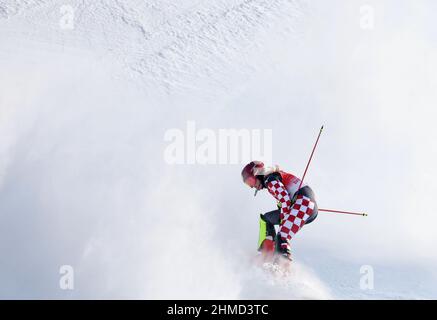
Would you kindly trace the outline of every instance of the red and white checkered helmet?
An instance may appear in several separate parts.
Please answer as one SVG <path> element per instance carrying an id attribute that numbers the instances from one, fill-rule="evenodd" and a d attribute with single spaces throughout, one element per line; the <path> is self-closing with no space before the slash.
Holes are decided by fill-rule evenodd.
<path id="1" fill-rule="evenodd" d="M 263 171 L 264 167 L 264 163 L 260 161 L 252 161 L 244 167 L 241 173 L 243 181 L 244 182 L 250 186 L 254 186 L 256 182 L 256 176 L 260 174 Z"/>

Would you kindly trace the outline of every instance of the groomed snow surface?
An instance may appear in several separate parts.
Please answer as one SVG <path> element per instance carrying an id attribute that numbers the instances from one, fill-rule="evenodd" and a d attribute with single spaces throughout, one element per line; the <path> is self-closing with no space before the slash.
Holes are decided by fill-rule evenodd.
<path id="1" fill-rule="evenodd" d="M 435 196 L 436 153 L 434 128 L 437 75 L 434 11 L 437 5 L 432 1 L 366 1 L 375 14 L 375 27 L 369 31 L 360 27 L 363 1 L 225 0 L 143 0 L 0 1 L 0 280 L 0 298 L 269 299 L 422 299 L 437 298 L 435 222 L 432 200 Z M 364 218 L 321 213 L 314 223 L 305 227 L 293 241 L 294 264 L 291 274 L 283 280 L 255 267 L 251 262 L 256 252 L 259 213 L 271 210 L 275 205 L 268 193 L 260 193 L 255 199 L 239 179 L 240 165 L 170 165 L 163 159 L 165 131 L 174 128 L 185 130 L 187 121 L 195 121 L 197 128 L 226 128 L 273 129 L 273 160 L 287 170 L 301 175 L 320 124 L 327 126 L 307 177 L 321 207 L 367 211 L 370 217 Z M 74 268 L 74 290 L 60 290 L 60 269 L 65 264 Z M 374 289 L 360 289 L 361 267 L 372 266 L 374 274 Z"/>

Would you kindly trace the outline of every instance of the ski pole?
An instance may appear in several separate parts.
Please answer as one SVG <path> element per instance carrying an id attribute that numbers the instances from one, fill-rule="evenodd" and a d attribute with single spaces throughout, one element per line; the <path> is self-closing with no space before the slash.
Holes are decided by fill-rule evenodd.
<path id="1" fill-rule="evenodd" d="M 368 214 L 364 213 L 353 212 L 347 211 L 332 210 L 328 209 L 320 209 L 319 207 L 318 211 L 326 212 L 337 213 L 346 214 L 355 215 L 364 216 L 368 216 Z"/>
<path id="2" fill-rule="evenodd" d="M 308 161 L 303 175 L 298 189 L 297 189 L 298 191 L 301 187 L 308 169 L 309 165 L 311 162 L 313 155 L 318 143 L 320 137 L 324 127 L 322 124 L 322 126 L 319 133 L 316 141 L 314 146 L 312 150 L 312 152 Z"/>
<path id="3" fill-rule="evenodd" d="M 299 186 L 298 190 L 300 189 L 302 185 L 307 172 L 309 166 L 311 162 L 316 148 L 318 144 L 319 139 L 323 130 L 324 126 L 322 125 L 316 141 L 312 150 L 310 157 L 308 161 L 303 175 Z M 318 211 L 336 213 L 346 214 L 364 216 L 369 216 L 365 213 L 362 213 L 346 211 L 333 210 L 329 209 L 318 209 Z"/>

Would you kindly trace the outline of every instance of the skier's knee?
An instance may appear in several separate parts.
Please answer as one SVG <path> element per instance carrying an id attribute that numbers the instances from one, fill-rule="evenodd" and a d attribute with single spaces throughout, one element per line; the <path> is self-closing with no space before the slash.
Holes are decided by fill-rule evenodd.
<path id="1" fill-rule="evenodd" d="M 274 210 L 266 213 L 262 215 L 262 219 L 267 222 L 273 225 L 278 225 L 280 222 L 280 210 L 278 209 L 279 210 Z"/>
<path id="2" fill-rule="evenodd" d="M 310 216 L 305 223 L 306 224 L 308 224 L 312 222 L 317 218 L 318 214 L 318 207 L 316 202 L 314 200 L 314 207 Z"/>

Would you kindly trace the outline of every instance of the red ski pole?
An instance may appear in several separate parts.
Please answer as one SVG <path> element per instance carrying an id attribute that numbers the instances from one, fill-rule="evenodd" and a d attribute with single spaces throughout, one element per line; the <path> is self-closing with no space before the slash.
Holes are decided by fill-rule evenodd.
<path id="1" fill-rule="evenodd" d="M 319 207 L 318 211 L 328 212 L 335 213 L 347 214 L 354 215 L 364 216 L 368 216 L 368 214 L 364 213 L 362 213 L 346 211 L 333 210 L 327 209 L 320 209 Z"/>
<path id="2" fill-rule="evenodd" d="M 298 189 L 297 189 L 298 191 L 301 187 L 308 169 L 309 166 L 311 162 L 313 155 L 318 143 L 320 137 L 324 127 L 322 124 L 322 126 L 319 133 L 311 154 L 307 164 L 303 175 Z"/>

